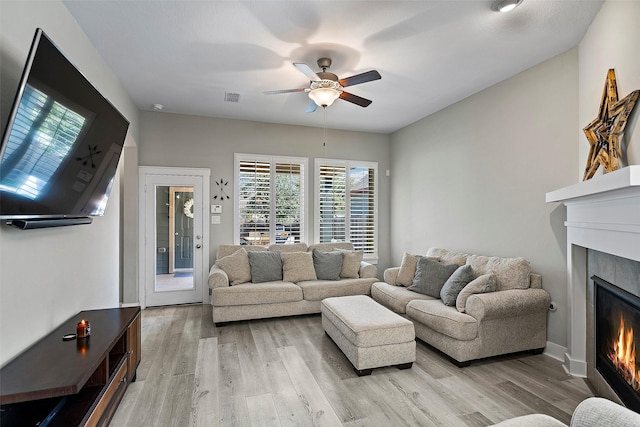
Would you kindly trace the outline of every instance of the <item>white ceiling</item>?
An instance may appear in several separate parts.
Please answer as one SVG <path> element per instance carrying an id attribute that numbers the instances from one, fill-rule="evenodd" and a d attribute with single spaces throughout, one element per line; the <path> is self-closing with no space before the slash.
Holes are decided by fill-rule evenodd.
<path id="1" fill-rule="evenodd" d="M 324 115 L 320 107 L 315 113 L 304 113 L 310 99 L 303 93 L 264 95 L 262 91 L 306 87 L 310 82 L 291 62 L 304 62 L 317 72 L 316 59 L 327 56 L 333 59 L 331 70 L 341 78 L 374 69 L 380 72 L 382 79 L 347 88 L 349 92 L 374 101 L 367 109 L 339 99 L 327 109 L 328 127 L 338 129 L 390 133 L 577 45 L 600 8 L 603 0 L 525 0 L 516 10 L 505 14 L 491 11 L 491 0 L 391 1 L 140 1 L 90 1 L 66 0 L 65 4 L 141 110 L 152 110 L 152 104 L 163 104 L 166 112 L 311 126 L 324 127 Z M 239 93 L 239 103 L 224 102 L 225 92 Z"/>

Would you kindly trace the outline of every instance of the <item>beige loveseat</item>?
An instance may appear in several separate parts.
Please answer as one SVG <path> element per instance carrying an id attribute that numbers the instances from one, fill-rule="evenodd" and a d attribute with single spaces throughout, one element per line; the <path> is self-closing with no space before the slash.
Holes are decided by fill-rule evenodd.
<path id="1" fill-rule="evenodd" d="M 636 427 L 640 426 L 640 414 L 633 411 L 604 398 L 592 397 L 583 401 L 577 406 L 572 415 L 570 423 L 570 427 L 604 427 L 608 426 L 623 427 Z M 542 414 L 531 414 L 510 419 L 494 425 L 494 427 L 567 427 L 567 425 L 550 416 Z"/>
<path id="2" fill-rule="evenodd" d="M 376 266 L 361 260 L 362 254 L 353 251 L 353 245 L 348 242 L 339 242 L 309 245 L 305 243 L 285 244 L 276 244 L 262 246 L 221 245 L 218 250 L 216 263 L 211 267 L 208 279 L 209 286 L 212 290 L 211 303 L 214 323 L 218 326 L 225 322 L 306 314 L 321 312 L 321 300 L 328 297 L 355 295 L 370 295 L 371 285 L 378 280 Z M 339 280 L 305 280 L 304 274 L 296 271 L 297 266 L 283 262 L 283 280 L 252 283 L 251 276 L 247 277 L 244 271 L 249 265 L 240 265 L 246 262 L 241 249 L 250 252 L 272 252 L 280 254 L 283 260 L 295 260 L 300 253 L 313 254 L 314 249 L 325 252 L 336 250 L 346 251 L 344 257 L 344 264 Z M 240 276 L 245 275 L 244 280 L 236 280 L 237 284 L 230 283 L 229 274 L 219 265 L 223 263 L 228 271 Z M 349 269 L 346 260 L 352 256 L 351 261 Z M 229 266 L 230 260 L 237 265 Z M 286 282 L 287 276 L 294 279 Z"/>
<path id="3" fill-rule="evenodd" d="M 415 255 L 405 254 L 402 266 L 387 269 L 384 273 L 384 282 L 377 282 L 372 285 L 371 295 L 376 301 L 414 322 L 417 337 L 446 354 L 459 366 L 466 366 L 473 360 L 498 355 L 528 350 L 542 351 L 546 345 L 547 312 L 550 304 L 550 295 L 541 288 L 542 283 L 541 276 L 530 271 L 529 263 L 521 258 L 500 258 L 466 254 L 439 248 L 430 248 L 425 257 L 443 264 L 458 264 L 453 267 L 468 265 L 467 270 L 472 272 L 472 280 L 458 295 L 453 297 L 454 305 L 445 305 L 441 299 L 409 290 L 408 286 L 416 274 Z"/>

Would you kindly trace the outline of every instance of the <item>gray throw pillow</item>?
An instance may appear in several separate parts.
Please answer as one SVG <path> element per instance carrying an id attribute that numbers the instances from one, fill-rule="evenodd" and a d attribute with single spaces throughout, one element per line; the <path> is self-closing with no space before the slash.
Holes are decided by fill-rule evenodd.
<path id="1" fill-rule="evenodd" d="M 406 289 L 427 295 L 439 299 L 441 290 L 447 280 L 455 271 L 459 266 L 456 264 L 442 264 L 425 257 L 421 257 L 418 261 L 414 278 L 411 286 Z"/>
<path id="2" fill-rule="evenodd" d="M 440 297 L 443 303 L 448 306 L 455 306 L 458 295 L 466 285 L 474 279 L 473 269 L 472 269 L 471 265 L 463 265 L 465 266 L 458 267 L 445 283 L 440 292 Z"/>
<path id="3" fill-rule="evenodd" d="M 252 283 L 258 283 L 274 281 L 281 281 L 283 278 L 282 261 L 279 253 L 266 251 L 264 252 L 252 252 L 248 252 L 248 255 L 251 272 Z"/>
<path id="4" fill-rule="evenodd" d="M 342 269 L 343 259 L 344 254 L 339 251 L 326 252 L 315 249 L 313 251 L 313 261 L 317 279 L 322 280 L 339 280 Z"/>

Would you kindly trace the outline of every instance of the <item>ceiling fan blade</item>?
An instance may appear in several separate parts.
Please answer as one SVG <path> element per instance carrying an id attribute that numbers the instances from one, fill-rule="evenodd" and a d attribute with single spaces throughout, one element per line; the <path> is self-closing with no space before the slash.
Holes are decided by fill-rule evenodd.
<path id="1" fill-rule="evenodd" d="M 352 103 L 353 103 L 362 107 L 366 107 L 370 105 L 372 101 L 344 91 L 340 94 L 339 98 Z"/>
<path id="2" fill-rule="evenodd" d="M 293 64 L 298 70 L 304 74 L 312 81 L 317 81 L 321 80 L 317 75 L 309 66 L 304 63 L 293 63 Z"/>
<path id="3" fill-rule="evenodd" d="M 279 90 L 267 91 L 263 92 L 263 94 L 268 95 L 274 94 L 289 93 L 300 92 L 304 92 L 308 89 L 306 88 L 299 88 L 297 89 L 289 89 Z"/>
<path id="4" fill-rule="evenodd" d="M 307 113 L 311 113 L 315 112 L 317 108 L 317 105 L 312 99 L 308 106 L 305 112 Z"/>
<path id="5" fill-rule="evenodd" d="M 371 81 L 381 79 L 381 76 L 378 71 L 374 70 L 370 71 L 345 78 L 339 80 L 340 86 L 346 87 L 355 85 L 360 84 Z"/>

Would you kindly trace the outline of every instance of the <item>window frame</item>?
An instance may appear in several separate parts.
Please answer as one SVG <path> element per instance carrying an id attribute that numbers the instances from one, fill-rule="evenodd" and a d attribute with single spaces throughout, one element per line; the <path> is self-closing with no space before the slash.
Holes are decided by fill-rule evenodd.
<path id="1" fill-rule="evenodd" d="M 270 194 L 274 194 L 276 168 L 276 164 L 281 163 L 287 163 L 300 165 L 301 171 L 301 184 L 302 190 L 300 196 L 300 242 L 306 242 L 309 224 L 308 223 L 308 158 L 302 157 L 252 154 L 244 153 L 234 153 L 234 178 L 235 182 L 234 191 L 234 212 L 233 231 L 234 235 L 233 240 L 234 244 L 240 245 L 240 165 L 242 161 L 253 162 L 262 162 L 270 164 Z M 276 244 L 276 235 L 275 237 L 276 221 L 269 220 L 269 236 L 271 244 Z M 276 197 L 269 197 L 269 218 L 276 218 Z"/>
<path id="2" fill-rule="evenodd" d="M 352 207 L 349 192 L 349 185 L 350 181 L 349 176 L 351 168 L 364 168 L 373 169 L 374 173 L 374 207 L 373 211 L 374 215 L 373 226 L 373 253 L 364 253 L 363 259 L 374 264 L 378 262 L 378 253 L 379 231 L 378 233 L 379 210 L 378 201 L 379 183 L 378 162 L 370 161 L 348 160 L 338 159 L 316 158 L 314 164 L 314 213 L 313 236 L 315 242 L 320 242 L 320 187 L 321 177 L 320 175 L 322 166 L 337 167 L 344 167 L 346 172 L 345 203 L 349 205 L 345 209 L 345 214 L 349 216 L 345 220 L 345 233 L 348 237 L 350 230 L 350 215 Z"/>

